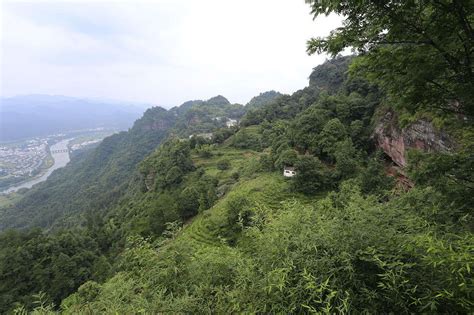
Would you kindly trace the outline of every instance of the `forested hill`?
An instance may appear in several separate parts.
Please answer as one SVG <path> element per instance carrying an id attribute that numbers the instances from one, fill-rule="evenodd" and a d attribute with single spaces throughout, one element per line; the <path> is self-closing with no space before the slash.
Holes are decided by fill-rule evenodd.
<path id="1" fill-rule="evenodd" d="M 167 134 L 167 130 L 173 125 L 175 117 L 162 108 L 155 107 L 146 111 L 142 118 L 136 121 L 133 127 L 127 132 L 121 132 L 104 139 L 97 148 L 73 159 L 67 166 L 54 172 L 46 181 L 37 185 L 26 193 L 15 205 L 0 212 L 0 228 L 4 229 L 8 227 L 22 228 L 27 227 L 39 227 L 50 228 L 58 222 L 63 226 L 76 226 L 80 220 L 79 215 L 89 211 L 99 211 L 115 203 L 121 194 L 126 190 L 128 181 L 133 175 L 134 166 L 153 150 Z"/>
<path id="2" fill-rule="evenodd" d="M 8 226 L 52 226 L 44 217 L 70 229 L 10 231 L 0 234 L 0 312 L 83 313 L 219 313 L 402 313 L 471 314 L 474 309 L 474 219 L 474 143 L 472 117 L 472 70 L 472 29 L 465 24 L 473 19 L 474 9 L 470 2 L 411 2 L 307 1 L 315 16 L 335 12 L 347 18 L 343 26 L 324 38 L 310 39 L 307 52 L 331 52 L 335 57 L 312 70 L 309 85 L 290 95 L 268 92 L 255 97 L 248 105 L 231 104 L 222 95 L 207 101 L 191 101 L 168 111 L 158 108 L 149 109 L 130 131 L 108 138 L 97 150 L 81 158 L 23 196 L 13 207 L 1 211 Z M 350 46 L 358 51 L 357 56 L 336 56 Z M 284 170 L 295 171 L 294 176 L 284 177 Z M 15 222 L 14 212 L 22 214 Z"/>
<path id="3" fill-rule="evenodd" d="M 37 185 L 23 196 L 19 202 L 10 207 L 0 210 L 0 230 L 8 228 L 43 227 L 41 228 L 81 226 L 88 212 L 94 213 L 110 208 L 117 203 L 125 193 L 131 193 L 129 189 L 129 182 L 136 174 L 136 165 L 154 150 L 169 133 L 176 133 L 188 137 L 189 135 L 210 132 L 216 128 L 223 128 L 227 119 L 231 118 L 238 119 L 245 113 L 245 106 L 231 103 L 221 95 L 205 101 L 196 101 L 186 102 L 181 106 L 168 110 L 158 107 L 149 108 L 141 118 L 137 120 L 129 131 L 116 134 L 105 139 L 98 148 L 73 159 L 65 168 L 58 170 L 45 182 Z"/>

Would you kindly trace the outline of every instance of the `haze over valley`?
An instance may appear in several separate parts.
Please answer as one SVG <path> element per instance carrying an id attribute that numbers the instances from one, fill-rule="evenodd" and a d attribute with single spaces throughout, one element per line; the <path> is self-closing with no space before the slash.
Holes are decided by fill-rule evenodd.
<path id="1" fill-rule="evenodd" d="M 24 95 L 0 99 L 0 142 L 10 142 L 30 138 L 80 130 L 96 128 L 103 128 L 119 130 L 125 130 L 129 128 L 138 117 L 142 114 L 145 109 L 144 107 L 76 98 L 72 97 L 44 95 Z"/>

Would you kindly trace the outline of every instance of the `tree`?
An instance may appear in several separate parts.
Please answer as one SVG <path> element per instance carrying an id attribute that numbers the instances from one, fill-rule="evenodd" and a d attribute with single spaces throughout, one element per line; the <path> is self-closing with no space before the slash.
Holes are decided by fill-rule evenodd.
<path id="1" fill-rule="evenodd" d="M 317 157 L 309 156 L 300 156 L 296 164 L 296 175 L 293 181 L 293 186 L 295 190 L 307 194 L 313 194 L 325 188 L 330 182 L 328 173 L 325 166 L 323 164 Z"/>
<path id="2" fill-rule="evenodd" d="M 332 0 L 325 1 L 313 0 L 305 0 L 311 7 L 313 16 L 335 13 L 345 17 L 343 26 L 333 31 L 325 38 L 313 38 L 308 43 L 309 54 L 325 52 L 335 55 L 350 47 L 359 52 L 364 58 L 359 59 L 354 68 L 363 72 L 370 78 L 378 82 L 404 106 L 414 110 L 421 107 L 464 113 L 474 115 L 474 75 L 473 71 L 474 33 L 472 22 L 474 15 L 474 2 L 470 0 L 436 0 L 416 1 L 412 0 L 382 1 Z"/>
<path id="3" fill-rule="evenodd" d="M 224 236 L 227 241 L 232 244 L 234 243 L 238 235 L 244 228 L 249 226 L 251 222 L 252 210 L 252 203 L 247 196 L 237 194 L 229 197 L 225 206 L 226 215 L 226 219 L 223 225 L 225 226 L 225 230 L 222 231 L 222 236 Z"/>
<path id="4" fill-rule="evenodd" d="M 222 143 L 226 140 L 236 132 L 236 128 L 232 127 L 234 128 L 222 128 L 218 129 L 213 132 L 212 141 L 214 143 Z"/>
<path id="5" fill-rule="evenodd" d="M 175 166 L 174 166 L 168 170 L 162 184 L 163 187 L 167 187 L 179 184 L 180 183 L 182 179 L 183 173 L 179 167 Z"/>
<path id="6" fill-rule="evenodd" d="M 408 171 L 411 179 L 413 179 L 417 185 L 424 185 L 433 187 L 444 195 L 446 205 L 455 205 L 455 211 L 449 207 L 442 211 L 444 215 L 440 221 L 444 222 L 452 220 L 459 224 L 459 221 L 469 222 L 472 218 L 472 213 L 474 201 L 474 196 L 472 193 L 474 190 L 474 147 L 472 146 L 454 153 L 425 153 L 415 150 L 410 150 L 408 156 L 409 162 Z"/>
<path id="7" fill-rule="evenodd" d="M 382 154 L 381 152 L 377 152 L 373 158 L 369 159 L 365 169 L 363 169 L 359 175 L 359 179 L 361 183 L 362 192 L 369 194 L 378 194 L 390 189 L 393 185 L 393 180 L 387 176 L 386 176 L 381 156 Z"/>
<path id="8" fill-rule="evenodd" d="M 108 263 L 99 251 L 97 244 L 92 238 L 78 230 L 70 231 L 64 231 L 51 235 L 43 234 L 40 229 L 22 232 L 10 231 L 0 234 L 0 313 L 9 313 L 15 304 L 21 304 L 30 309 L 35 300 L 35 296 L 41 292 L 44 299 L 58 306 L 61 300 L 76 290 L 81 284 L 90 279 L 99 280 L 93 276 L 100 266 Z"/>
<path id="9" fill-rule="evenodd" d="M 227 159 L 222 159 L 217 162 L 217 169 L 222 170 L 226 170 L 230 168 L 231 164 L 229 160 Z"/>
<path id="10" fill-rule="evenodd" d="M 182 217 L 189 217 L 197 213 L 198 210 L 200 205 L 199 204 L 199 198 L 200 196 L 199 191 L 196 187 L 190 186 L 191 187 L 187 187 L 180 193 L 179 200 L 179 204 L 180 212 Z"/>
<path id="11" fill-rule="evenodd" d="M 240 130 L 231 138 L 231 145 L 237 148 L 244 149 L 248 149 L 257 150 L 261 149 L 260 140 L 260 135 L 259 135 L 255 132 L 252 130 L 247 129 L 249 128 L 243 128 Z"/>
<path id="12" fill-rule="evenodd" d="M 273 160 L 269 154 L 265 154 L 261 155 L 259 160 L 260 164 L 260 169 L 263 171 L 267 171 L 269 172 L 274 170 L 274 164 Z"/>
<path id="13" fill-rule="evenodd" d="M 291 140 L 297 148 L 298 147 L 302 152 L 308 150 L 314 153 L 318 153 L 317 137 L 330 117 L 330 111 L 326 110 L 316 104 L 311 106 L 301 113 L 295 118 L 290 126 L 289 132 Z"/>
<path id="14" fill-rule="evenodd" d="M 319 135 L 319 139 L 318 143 L 322 151 L 329 160 L 329 161 L 334 162 L 335 157 L 334 155 L 336 148 L 336 143 L 337 143 L 345 139 L 347 135 L 345 126 L 341 123 L 339 119 L 335 118 L 330 120 L 325 124 L 323 129 Z"/>
<path id="15" fill-rule="evenodd" d="M 194 170 L 194 166 L 190 156 L 190 149 L 189 142 L 183 142 L 175 140 L 170 140 L 162 144 L 159 149 L 140 163 L 140 172 L 145 176 L 152 174 L 157 187 L 160 189 L 167 189 L 180 183 L 184 175 L 190 171 Z"/>
<path id="16" fill-rule="evenodd" d="M 296 151 L 291 149 L 289 149 L 282 151 L 278 156 L 277 161 L 276 159 L 275 165 L 277 169 L 281 170 L 286 166 L 291 166 L 295 164 L 298 158 L 297 152 Z"/>
<path id="17" fill-rule="evenodd" d="M 348 178 L 352 176 L 358 172 L 359 161 L 358 158 L 358 153 L 352 143 L 351 139 L 347 139 L 337 143 L 334 155 L 336 162 L 336 170 L 340 178 Z"/>

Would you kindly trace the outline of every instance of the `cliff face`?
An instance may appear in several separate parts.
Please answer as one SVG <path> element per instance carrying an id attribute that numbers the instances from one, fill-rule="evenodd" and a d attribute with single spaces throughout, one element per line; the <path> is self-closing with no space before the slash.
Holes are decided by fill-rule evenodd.
<path id="1" fill-rule="evenodd" d="M 454 148 L 454 144 L 445 133 L 437 131 L 432 124 L 432 123 L 426 120 L 419 120 L 405 128 L 399 128 L 396 114 L 389 110 L 378 123 L 374 132 L 374 137 L 379 147 L 400 167 L 405 167 L 407 163 L 407 149 L 418 149 L 429 152 L 435 151 L 440 152 L 445 152 L 450 151 Z"/>

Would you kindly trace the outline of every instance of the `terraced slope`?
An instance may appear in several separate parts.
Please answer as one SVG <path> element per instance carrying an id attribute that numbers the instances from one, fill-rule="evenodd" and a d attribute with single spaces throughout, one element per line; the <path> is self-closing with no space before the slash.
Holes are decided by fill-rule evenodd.
<path id="1" fill-rule="evenodd" d="M 199 215 L 186 226 L 180 238 L 182 240 L 188 242 L 194 246 L 219 246 L 226 244 L 226 240 L 222 236 L 225 229 L 228 218 L 227 208 L 229 201 L 240 196 L 245 196 L 252 208 L 259 208 L 258 212 L 262 212 L 271 213 L 281 208 L 281 203 L 295 199 L 307 202 L 312 201 L 299 194 L 292 193 L 289 189 L 289 183 L 280 174 L 262 174 L 253 179 L 244 180 L 236 184 L 230 192 L 220 200 L 210 209 Z"/>

